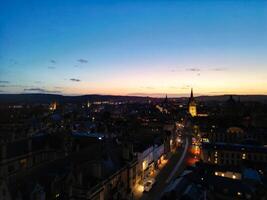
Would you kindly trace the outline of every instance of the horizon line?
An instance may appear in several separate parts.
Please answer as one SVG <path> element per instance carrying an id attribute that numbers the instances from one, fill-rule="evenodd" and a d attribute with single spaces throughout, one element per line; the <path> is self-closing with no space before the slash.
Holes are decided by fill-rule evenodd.
<path id="1" fill-rule="evenodd" d="M 49 95 L 68 96 L 78 97 L 81 96 L 110 96 L 131 97 L 156 98 L 165 98 L 167 94 L 168 99 L 169 98 L 189 98 L 190 94 L 186 94 L 184 93 L 180 94 L 176 94 L 172 93 L 171 94 L 165 93 L 143 93 L 139 93 L 119 94 L 98 94 L 94 93 L 82 94 L 74 94 L 54 93 L 0 93 L 0 95 Z M 231 93 L 211 94 L 200 94 L 196 93 L 195 95 L 194 93 L 194 97 L 202 97 L 207 96 L 211 97 L 220 96 L 267 96 L 267 94 L 243 94 Z"/>

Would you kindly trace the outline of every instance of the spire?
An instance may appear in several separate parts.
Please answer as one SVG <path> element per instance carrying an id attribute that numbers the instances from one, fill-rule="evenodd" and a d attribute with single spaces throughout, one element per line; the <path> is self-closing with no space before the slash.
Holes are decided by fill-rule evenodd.
<path id="1" fill-rule="evenodd" d="M 193 99 L 193 88 L 191 88 L 191 94 L 190 98 Z"/>
<path id="2" fill-rule="evenodd" d="M 168 99 L 167 94 L 166 95 L 164 102 L 165 103 L 167 103 Z"/>
<path id="3" fill-rule="evenodd" d="M 197 105 L 194 99 L 193 90 L 193 88 L 191 88 L 191 93 L 188 104 L 188 109 L 190 110 L 188 110 L 192 117 L 198 116 L 197 115 Z"/>

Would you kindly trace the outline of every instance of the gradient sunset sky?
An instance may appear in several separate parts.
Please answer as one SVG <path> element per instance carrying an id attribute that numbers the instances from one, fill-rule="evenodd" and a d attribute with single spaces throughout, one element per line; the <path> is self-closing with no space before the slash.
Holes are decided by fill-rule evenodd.
<path id="1" fill-rule="evenodd" d="M 173 96 L 179 96 L 189 93 L 192 86 L 197 94 L 217 95 L 222 94 L 267 94 L 267 0 L 244 0 L 206 1 L 180 0 L 174 1 L 142 0 L 95 0 L 0 0 L 0 93 L 38 93 L 83 94 L 156 95 L 160 96 L 167 93 Z"/>

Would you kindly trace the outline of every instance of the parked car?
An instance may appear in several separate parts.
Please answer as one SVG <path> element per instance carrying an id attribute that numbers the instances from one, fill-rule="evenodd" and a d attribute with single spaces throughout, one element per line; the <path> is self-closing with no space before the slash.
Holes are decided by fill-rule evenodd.
<path id="1" fill-rule="evenodd" d="M 152 179 L 148 179 L 145 183 L 144 186 L 144 190 L 145 192 L 149 192 L 155 183 L 155 179 L 151 178 Z"/>
<path id="2" fill-rule="evenodd" d="M 144 185 L 144 190 L 145 192 L 149 192 L 151 189 L 153 185 L 152 181 L 147 181 Z"/>

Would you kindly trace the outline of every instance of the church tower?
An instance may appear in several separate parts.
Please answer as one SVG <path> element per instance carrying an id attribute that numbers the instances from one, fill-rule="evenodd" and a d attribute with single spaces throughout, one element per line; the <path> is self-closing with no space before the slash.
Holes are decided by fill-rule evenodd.
<path id="1" fill-rule="evenodd" d="M 188 110 L 192 117 L 198 116 L 197 115 L 197 107 L 196 103 L 194 99 L 193 93 L 193 89 L 191 87 L 191 94 L 189 100 L 188 106 Z"/>
<path id="2" fill-rule="evenodd" d="M 168 103 L 168 97 L 166 93 L 166 96 L 163 103 L 165 105 L 169 104 Z"/>

